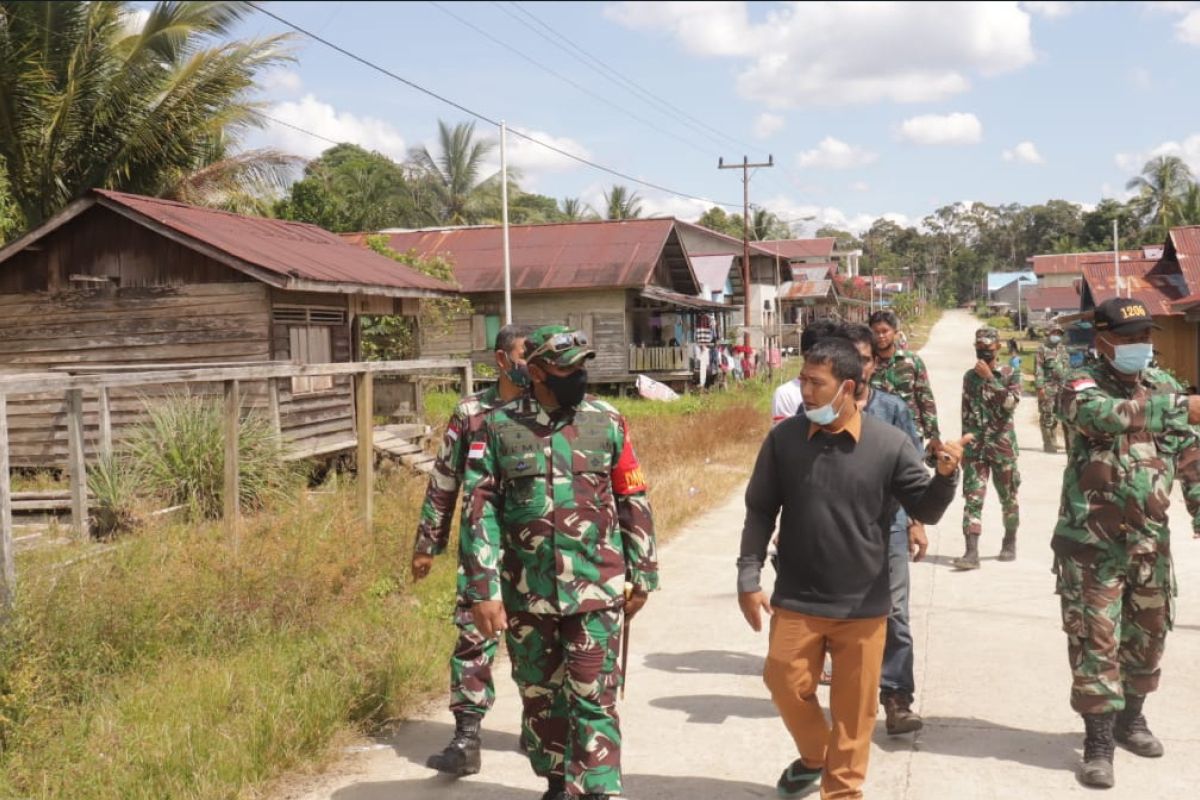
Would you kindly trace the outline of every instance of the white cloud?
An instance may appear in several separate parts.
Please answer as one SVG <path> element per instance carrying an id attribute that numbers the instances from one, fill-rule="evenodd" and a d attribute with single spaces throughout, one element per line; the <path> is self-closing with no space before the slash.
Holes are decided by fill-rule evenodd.
<path id="1" fill-rule="evenodd" d="M 879 102 L 933 102 L 968 90 L 972 74 L 989 76 L 1020 68 L 1035 60 L 1029 14 L 1015 2 L 973 3 L 786 3 L 767 11 L 763 20 L 753 20 L 744 2 L 711 2 L 644 3 L 624 2 L 607 7 L 608 17 L 630 28 L 674 36 L 686 50 L 699 56 L 734 58 L 744 62 L 736 83 L 742 96 L 778 108 L 811 105 L 845 105 Z"/>
<path id="2" fill-rule="evenodd" d="M 899 138 L 918 144 L 927 145 L 961 145 L 978 143 L 982 138 L 982 124 L 974 114 L 957 112 L 944 115 L 931 114 L 914 117 L 904 121 L 899 127 Z"/>
<path id="3" fill-rule="evenodd" d="M 404 139 L 394 127 L 379 119 L 358 116 L 349 112 L 339 111 L 329 104 L 319 101 L 313 94 L 307 94 L 301 100 L 278 103 L 268 108 L 267 115 L 326 138 L 321 139 L 269 120 L 262 134 L 268 144 L 289 153 L 312 159 L 333 145 L 328 140 L 353 143 L 370 150 L 376 150 L 396 160 L 405 158 L 407 149 Z"/>
<path id="4" fill-rule="evenodd" d="M 140 33 L 143 29 L 150 15 L 149 9 L 135 7 L 128 9 L 123 12 L 122 26 L 125 33 L 129 35 Z"/>
<path id="5" fill-rule="evenodd" d="M 818 143 L 816 148 L 804 151 L 799 154 L 796 161 L 801 168 L 850 169 L 867 165 L 878 159 L 878 154 L 857 146 L 846 143 L 828 135 Z"/>
<path id="6" fill-rule="evenodd" d="M 810 216 L 816 218 L 810 221 L 793 223 L 798 233 L 803 230 L 803 235 L 809 235 L 821 227 L 829 226 L 859 234 L 865 232 L 876 219 L 885 218 L 904 226 L 912 224 L 911 220 L 904 214 L 898 212 L 872 213 L 849 213 L 836 207 L 811 204 L 797 204 L 783 194 L 763 201 L 762 206 L 769 209 L 783 219 L 790 220 L 799 220 Z"/>
<path id="7" fill-rule="evenodd" d="M 1145 152 L 1134 152 L 1118 153 L 1114 160 L 1118 168 L 1127 173 L 1140 173 L 1145 163 L 1155 157 L 1166 155 L 1173 155 L 1182 158 L 1195 175 L 1200 176 L 1200 133 L 1196 133 L 1180 141 L 1166 141 Z"/>
<path id="8" fill-rule="evenodd" d="M 542 131 L 521 129 L 510 129 L 508 140 L 508 160 L 510 165 L 521 171 L 524 183 L 531 186 L 535 183 L 538 175 L 573 170 L 582 166 L 579 162 L 519 136 L 512 135 L 512 131 L 516 130 L 547 144 L 580 158 L 591 159 L 592 155 L 581 143 L 567 137 L 558 137 Z M 497 142 L 497 146 L 490 155 L 487 161 L 491 172 L 499 170 L 498 132 L 493 138 Z"/>
<path id="9" fill-rule="evenodd" d="M 303 82 L 298 71 L 282 67 L 276 67 L 264 71 L 257 78 L 257 83 L 260 89 L 280 95 L 294 95 L 299 93 L 303 87 Z"/>
<path id="10" fill-rule="evenodd" d="M 1183 42 L 1193 45 L 1200 45 L 1200 10 L 1192 10 L 1183 17 L 1176 25 L 1176 38 Z"/>
<path id="11" fill-rule="evenodd" d="M 785 122 L 784 118 L 780 115 L 768 112 L 764 112 L 759 114 L 754 123 L 754 135 L 760 139 L 766 139 L 783 129 Z"/>
<path id="12" fill-rule="evenodd" d="M 1002 151 L 1002 159 L 1009 162 L 1014 162 L 1028 164 L 1044 164 L 1044 159 L 1037 150 L 1033 142 L 1029 141 L 1022 141 L 1013 148 Z"/>
<path id="13" fill-rule="evenodd" d="M 1074 12 L 1079 4 L 1075 2 L 1062 2 L 1050 0 L 1043 2 L 1028 1 L 1020 3 L 1023 8 L 1033 14 L 1051 19 L 1064 17 Z"/>

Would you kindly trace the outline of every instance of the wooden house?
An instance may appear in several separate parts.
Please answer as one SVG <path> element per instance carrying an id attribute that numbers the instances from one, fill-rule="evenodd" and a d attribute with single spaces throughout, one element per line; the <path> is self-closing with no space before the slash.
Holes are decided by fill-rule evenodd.
<path id="1" fill-rule="evenodd" d="M 456 289 L 311 225 L 245 216 L 140 196 L 96 190 L 0 251 L 0 373 L 61 371 L 144 370 L 161 366 L 240 365 L 276 361 L 312 364 L 359 361 L 357 331 L 364 315 L 417 315 L 420 299 L 454 294 Z M 278 389 L 278 419 L 282 432 L 298 453 L 317 454 L 354 446 L 354 396 L 347 376 L 295 377 Z M 19 468 L 63 464 L 67 450 L 64 399 L 60 395 L 10 398 L 8 406 L 12 465 Z M 142 414 L 143 398 L 128 391 L 111 397 L 112 426 L 117 435 Z M 97 423 L 96 396 L 84 399 L 90 449 Z M 252 402 L 262 402 L 266 387 L 247 387 Z"/>

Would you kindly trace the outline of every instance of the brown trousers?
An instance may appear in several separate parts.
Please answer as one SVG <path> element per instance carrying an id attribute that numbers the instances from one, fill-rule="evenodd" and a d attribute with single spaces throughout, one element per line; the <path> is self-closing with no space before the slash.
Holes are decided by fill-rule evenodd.
<path id="1" fill-rule="evenodd" d="M 823 766 L 821 800 L 842 800 L 862 797 L 861 786 L 865 780 L 876 717 L 878 689 L 886 634 L 886 617 L 844 620 L 816 617 L 775 608 L 771 622 L 769 649 L 763 678 L 806 767 Z M 816 695 L 826 649 L 831 653 L 833 667 L 830 697 L 832 729 L 826 719 Z"/>

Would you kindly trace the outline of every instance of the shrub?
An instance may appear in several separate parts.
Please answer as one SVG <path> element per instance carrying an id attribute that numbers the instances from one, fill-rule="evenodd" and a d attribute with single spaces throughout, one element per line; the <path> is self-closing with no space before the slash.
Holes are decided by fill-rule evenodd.
<path id="1" fill-rule="evenodd" d="M 131 434 L 128 443 L 129 452 L 143 474 L 145 487 L 172 505 L 185 505 L 195 517 L 216 518 L 222 514 L 224 455 L 224 403 L 214 398 L 180 392 L 146 404 L 147 418 Z M 239 501 L 243 509 L 257 510 L 272 500 L 286 497 L 298 473 L 283 461 L 283 443 L 263 414 L 251 412 L 244 415 L 239 430 Z"/>
<path id="2" fill-rule="evenodd" d="M 987 325 L 995 328 L 998 330 L 1011 330 L 1014 326 L 1012 319 L 1004 314 L 990 317 L 985 320 Z"/>
<path id="3" fill-rule="evenodd" d="M 145 481 L 143 471 L 132 457 L 122 453 L 99 457 L 88 472 L 88 490 L 95 499 L 92 515 L 93 535 L 106 537 L 133 529 L 139 520 Z"/>

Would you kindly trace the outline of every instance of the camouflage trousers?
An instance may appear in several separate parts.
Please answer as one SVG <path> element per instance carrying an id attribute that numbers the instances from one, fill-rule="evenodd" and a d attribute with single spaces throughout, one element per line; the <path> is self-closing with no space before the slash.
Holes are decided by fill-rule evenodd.
<path id="1" fill-rule="evenodd" d="M 1064 446 L 1069 449 L 1071 444 L 1068 426 L 1058 418 L 1056 409 L 1059 392 L 1058 387 L 1047 387 L 1043 396 L 1038 397 L 1039 424 L 1044 444 L 1054 444 L 1058 426 L 1062 424 Z"/>
<path id="2" fill-rule="evenodd" d="M 1173 624 L 1175 588 L 1170 553 L 1131 554 L 1085 547 L 1081 553 L 1055 556 L 1056 592 L 1060 597 L 1064 630 L 1068 638 L 1068 654 L 1073 676 L 1070 705 L 1079 714 L 1096 714 L 1123 710 L 1127 694 L 1145 695 L 1157 689 L 1166 636 Z"/>
<path id="3" fill-rule="evenodd" d="M 1015 441 L 1002 441 L 968 449 L 963 461 L 963 494 L 964 498 L 963 523 L 964 535 L 980 535 L 982 531 L 982 515 L 989 477 L 993 483 L 1001 503 L 1005 533 L 1016 533 L 1019 524 L 1018 491 L 1020 484 L 1020 476 L 1017 465 L 1017 452 Z"/>
<path id="4" fill-rule="evenodd" d="M 451 679 L 450 710 L 455 713 L 467 713 L 482 717 L 492 708 L 495 698 L 495 691 L 492 673 L 492 665 L 498 644 L 497 640 L 484 638 L 475 626 L 470 606 L 456 606 L 454 621 L 458 632 L 458 636 L 450 662 Z"/>
<path id="5" fill-rule="evenodd" d="M 510 611 L 507 643 L 512 663 L 512 670 L 523 704 L 521 743 L 535 773 L 543 777 L 564 776 L 568 793 L 574 796 L 592 793 L 621 794 L 620 750 L 621 738 L 615 699 L 620 680 L 618 657 L 623 617 L 619 608 L 559 617 Z"/>

